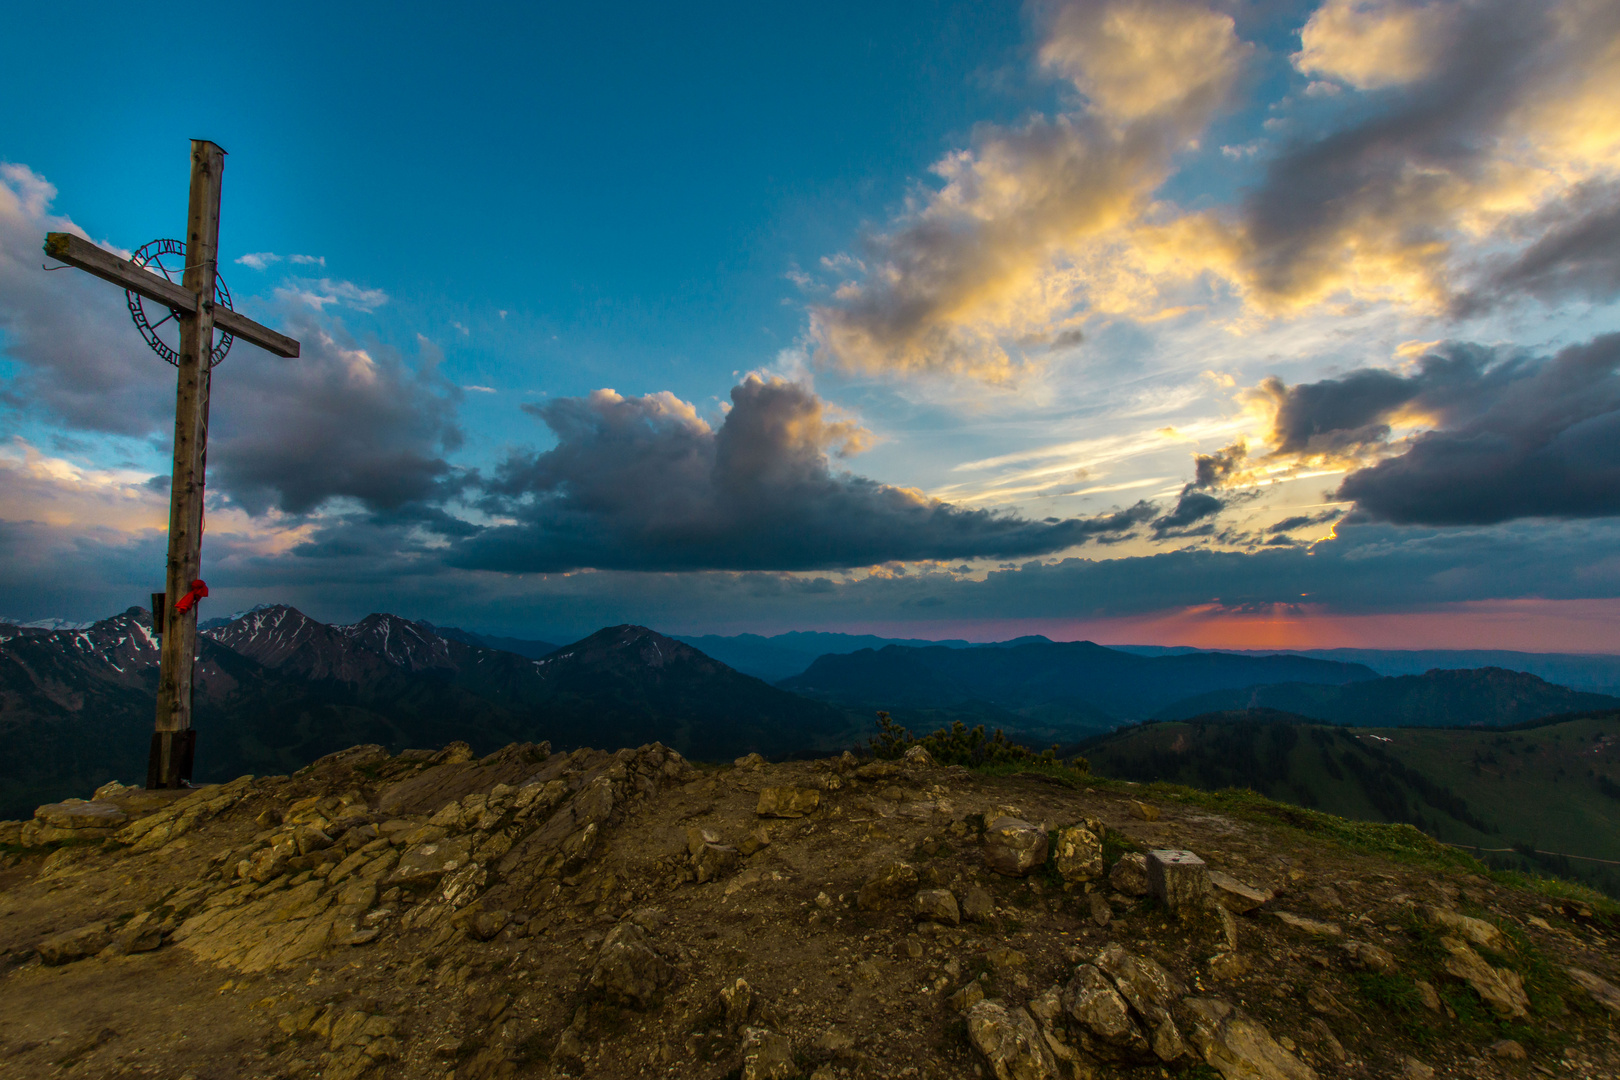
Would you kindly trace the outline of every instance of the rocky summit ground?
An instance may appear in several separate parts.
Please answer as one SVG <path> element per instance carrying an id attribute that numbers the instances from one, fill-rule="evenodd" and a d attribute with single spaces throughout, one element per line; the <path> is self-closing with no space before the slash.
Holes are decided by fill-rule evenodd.
<path id="1" fill-rule="evenodd" d="M 250 778 L 172 795 L 111 786 L 0 828 L 0 1074 L 7 1077 L 376 1078 L 545 1076 L 722 1078 L 1157 1077 L 1243 1078 L 1620 1076 L 1618 927 L 1604 908 L 1472 875 L 1464 861 L 1425 856 L 1422 837 L 1401 827 L 1364 844 L 1114 784 L 1059 783 L 1040 773 L 994 776 L 936 765 L 916 749 L 901 761 L 830 760 L 699 768 L 663 747 L 550 754 L 544 746 L 514 745 L 479 761 L 460 743 L 438 752 L 351 748 L 289 776 Z"/>

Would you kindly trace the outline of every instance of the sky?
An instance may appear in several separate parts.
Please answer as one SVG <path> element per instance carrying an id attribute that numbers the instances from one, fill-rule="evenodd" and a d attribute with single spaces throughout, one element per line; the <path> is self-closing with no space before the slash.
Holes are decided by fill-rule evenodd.
<path id="1" fill-rule="evenodd" d="M 682 634 L 827 630 L 990 641 L 1016 636 L 1241 648 L 1408 647 L 1620 653 L 1620 7 L 1607 0 L 1280 0 L 653 6 L 173 3 L 132 23 L 122 7 L 68 2 L 10 12 L 0 46 L 0 167 L 0 617 L 101 618 L 162 588 L 175 370 L 146 347 L 117 289 L 43 256 L 43 233 L 67 229 L 120 254 L 183 232 L 190 137 L 225 147 L 220 267 L 235 308 L 303 342 L 293 361 L 238 342 L 214 372 L 204 564 L 212 615 L 280 601 L 332 622 L 382 610 L 488 632 L 564 641 L 624 621 Z M 190 67 L 166 58 L 200 24 L 208 33 Z"/>

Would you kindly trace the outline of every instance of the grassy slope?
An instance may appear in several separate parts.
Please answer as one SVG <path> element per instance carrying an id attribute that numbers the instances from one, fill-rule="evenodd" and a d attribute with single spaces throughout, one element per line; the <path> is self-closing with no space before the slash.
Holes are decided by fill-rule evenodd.
<path id="1" fill-rule="evenodd" d="M 1313 725 L 1160 723 L 1132 729 L 1086 748 L 1098 773 L 1141 781 L 1168 781 L 1203 788 L 1250 787 L 1271 797 L 1355 819 L 1378 821 L 1407 820 L 1445 841 L 1495 848 L 1521 843 L 1545 850 L 1620 860 L 1620 800 L 1603 792 L 1594 773 L 1620 783 L 1620 716 L 1610 715 L 1515 731 L 1396 728 L 1344 730 Z M 1390 760 L 1418 776 L 1386 767 Z M 1461 799 L 1461 806 L 1444 797 L 1445 790 Z"/>

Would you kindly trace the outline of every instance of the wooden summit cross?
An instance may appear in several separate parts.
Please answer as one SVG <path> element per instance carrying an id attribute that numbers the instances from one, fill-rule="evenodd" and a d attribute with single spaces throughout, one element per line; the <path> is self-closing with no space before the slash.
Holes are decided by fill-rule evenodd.
<path id="1" fill-rule="evenodd" d="M 162 636 L 155 730 L 151 744 L 147 783 L 148 788 L 182 788 L 191 776 L 196 734 L 191 726 L 198 600 L 208 592 L 199 576 L 211 371 L 238 337 L 282 357 L 298 357 L 300 344 L 231 310 L 229 294 L 217 276 L 217 246 L 224 150 L 209 140 L 192 140 L 188 222 L 184 245 L 167 239 L 147 244 L 128 262 L 70 233 L 47 233 L 44 248 L 48 255 L 125 288 L 131 314 L 150 346 L 178 369 L 166 591 L 154 597 L 154 629 Z M 171 349 L 154 331 L 171 317 L 179 326 L 179 350 Z M 176 283 L 160 258 L 164 255 L 183 257 L 182 280 Z M 169 315 L 153 324 L 146 319 L 142 298 L 168 309 Z M 219 348 L 215 344 L 215 328 L 223 334 Z"/>

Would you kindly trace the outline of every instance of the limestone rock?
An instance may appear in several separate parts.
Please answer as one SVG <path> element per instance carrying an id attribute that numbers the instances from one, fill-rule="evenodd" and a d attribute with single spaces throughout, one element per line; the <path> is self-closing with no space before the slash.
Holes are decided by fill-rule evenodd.
<path id="1" fill-rule="evenodd" d="M 1065 1011 L 1092 1034 L 1114 1047 L 1140 1055 L 1148 1053 L 1149 1044 L 1141 1029 L 1132 1018 L 1127 1004 L 1098 967 L 1087 964 L 1078 967 L 1073 977 L 1062 993 L 1062 1005 Z"/>
<path id="2" fill-rule="evenodd" d="M 915 768 L 929 768 L 935 765 L 933 757 L 923 746 L 915 745 L 906 750 L 902 757 L 905 764 Z"/>
<path id="3" fill-rule="evenodd" d="M 479 941 L 489 941 L 496 937 L 511 921 L 511 915 L 509 911 L 497 909 L 478 913 L 467 923 L 467 929 L 470 936 Z"/>
<path id="4" fill-rule="evenodd" d="M 762 817 L 801 818 L 815 811 L 820 805 L 821 792 L 817 789 L 792 786 L 766 787 L 760 791 L 755 813 Z"/>
<path id="5" fill-rule="evenodd" d="M 420 886 L 433 884 L 445 875 L 465 865 L 470 857 L 470 840 L 466 836 L 413 845 L 399 858 L 399 862 L 387 879 L 390 885 Z"/>
<path id="6" fill-rule="evenodd" d="M 1469 983 L 1482 1000 L 1500 1015 L 1512 1018 L 1527 1018 L 1529 1002 L 1523 987 L 1522 979 L 1516 972 L 1492 967 L 1471 947 L 1460 939 L 1448 935 L 1441 938 L 1441 945 L 1449 954 L 1443 963 L 1444 969 L 1450 974 Z"/>
<path id="7" fill-rule="evenodd" d="M 1245 914 L 1273 899 L 1273 894 L 1268 891 L 1252 887 L 1221 871 L 1209 870 L 1208 875 L 1209 882 L 1213 889 L 1216 900 L 1235 914 Z"/>
<path id="8" fill-rule="evenodd" d="M 787 1036 L 762 1028 L 751 1027 L 743 1029 L 741 1080 L 789 1080 L 801 1074 L 794 1061 L 791 1041 Z"/>
<path id="9" fill-rule="evenodd" d="M 966 891 L 961 902 L 960 910 L 963 917 L 969 921 L 979 923 L 988 922 L 994 915 L 994 900 L 989 891 L 979 886 L 973 886 Z"/>
<path id="10" fill-rule="evenodd" d="M 734 767 L 741 769 L 746 768 L 756 768 L 761 767 L 766 764 L 766 759 L 756 751 L 734 759 Z"/>
<path id="11" fill-rule="evenodd" d="M 1194 1019 L 1190 1039 L 1208 1064 L 1219 1071 L 1226 1080 L 1317 1080 L 1315 1071 L 1281 1046 L 1262 1025 L 1223 1000 L 1216 998 L 1187 998 L 1183 1003 L 1187 1011 Z"/>
<path id="12" fill-rule="evenodd" d="M 40 806 L 35 810 L 35 820 L 46 826 L 62 830 L 76 831 L 86 829 L 103 830 L 114 829 L 126 823 L 129 817 L 122 809 L 111 803 L 73 799 Z M 96 835 L 110 835 L 110 833 L 99 833 Z"/>
<path id="13" fill-rule="evenodd" d="M 1286 926 L 1321 936 L 1342 936 L 1343 928 L 1337 924 L 1313 919 L 1285 911 L 1274 911 L 1269 913 Z"/>
<path id="14" fill-rule="evenodd" d="M 1352 966 L 1386 975 L 1395 975 L 1399 973 L 1400 967 L 1394 955 L 1382 947 L 1369 943 L 1352 941 L 1344 944 L 1344 950 Z"/>
<path id="15" fill-rule="evenodd" d="M 1155 822 L 1159 820 L 1161 813 L 1158 807 L 1140 801 L 1132 800 L 1129 805 L 1130 812 L 1132 816 L 1147 822 Z"/>
<path id="16" fill-rule="evenodd" d="M 744 978 L 737 978 L 735 982 L 720 989 L 720 996 L 725 1012 L 727 1023 L 734 1027 L 743 1025 L 748 1019 L 751 1013 L 754 997 L 751 985 Z"/>
<path id="17" fill-rule="evenodd" d="M 880 866 L 862 885 L 857 896 L 857 905 L 862 911 L 882 911 L 893 902 L 915 894 L 919 883 L 919 878 L 914 867 L 902 861 L 893 861 Z"/>
<path id="18" fill-rule="evenodd" d="M 94 955 L 110 943 L 113 936 L 104 923 L 93 923 L 47 937 L 37 944 L 36 950 L 43 964 L 50 966 L 62 965 Z"/>
<path id="19" fill-rule="evenodd" d="M 751 856 L 771 843 L 770 834 L 763 825 L 744 835 L 737 845 L 739 851 L 744 857 Z"/>
<path id="20" fill-rule="evenodd" d="M 1049 843 L 1045 831 L 1024 820 L 1006 816 L 997 818 L 987 823 L 983 845 L 984 861 L 990 869 L 1007 876 L 1025 876 L 1046 863 Z"/>
<path id="21" fill-rule="evenodd" d="M 650 1005 L 658 990 L 672 981 L 676 973 L 670 964 L 654 950 L 647 932 L 635 922 L 625 920 L 616 925 L 603 941 L 594 965 L 588 977 L 587 986 L 593 993 L 610 1001 L 643 1009 Z"/>
<path id="22" fill-rule="evenodd" d="M 983 1057 L 994 1080 L 1053 1080 L 1057 1075 L 1057 1063 L 1030 1014 L 1022 1008 L 1008 1008 L 998 1002 L 986 1000 L 973 1005 L 967 1013 L 968 1036 L 973 1046 Z"/>
<path id="23" fill-rule="evenodd" d="M 734 847 L 713 843 L 705 843 L 702 848 L 691 860 L 699 883 L 703 883 L 724 877 L 735 869 L 741 855 Z"/>
<path id="24" fill-rule="evenodd" d="M 961 914 L 955 897 L 949 889 L 929 889 L 920 891 L 915 895 L 914 904 L 916 918 L 951 925 L 958 925 L 961 920 Z"/>
<path id="25" fill-rule="evenodd" d="M 1575 966 L 1569 966 L 1564 969 L 1573 981 L 1584 988 L 1599 1003 L 1620 1017 L 1620 989 L 1592 972 Z"/>
<path id="26" fill-rule="evenodd" d="M 1165 849 L 1147 852 L 1146 863 L 1149 892 L 1170 911 L 1179 914 L 1202 908 L 1210 891 L 1207 868 L 1203 860 L 1190 851 Z"/>
<path id="27" fill-rule="evenodd" d="M 1132 852 L 1124 854 L 1109 872 L 1109 884 L 1120 893 L 1133 896 L 1146 896 L 1149 890 L 1145 854 Z"/>
<path id="28" fill-rule="evenodd" d="M 979 982 L 975 980 L 964 985 L 949 997 L 948 1004 L 959 1013 L 965 1013 L 979 1002 L 984 1000 L 985 996 Z"/>
<path id="29" fill-rule="evenodd" d="M 1057 871 L 1067 882 L 1084 882 L 1101 878 L 1104 871 L 1102 843 L 1105 828 L 1099 820 L 1087 819 L 1084 823 L 1060 829 L 1057 834 L 1054 858 Z"/>
<path id="30" fill-rule="evenodd" d="M 1484 920 L 1464 915 L 1457 912 L 1437 907 L 1429 907 L 1427 911 L 1428 918 L 1436 925 L 1450 931 L 1475 945 L 1498 951 L 1505 951 L 1508 947 L 1504 936 L 1496 926 Z"/>
<path id="31" fill-rule="evenodd" d="M 1152 1050 L 1162 1061 L 1173 1061 L 1186 1051 L 1179 1031 L 1170 1014 L 1170 1005 L 1186 990 L 1183 985 L 1153 959 L 1135 955 L 1116 943 L 1110 943 L 1098 952 L 1095 965 L 1112 979 L 1120 994 L 1146 1025 Z"/>
<path id="32" fill-rule="evenodd" d="M 1087 895 L 1087 899 L 1092 921 L 1099 927 L 1105 927 L 1109 925 L 1113 917 L 1112 907 L 1102 893 L 1094 892 Z"/>

